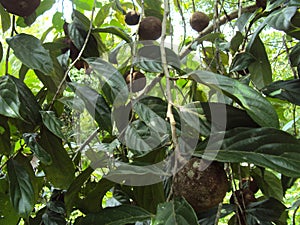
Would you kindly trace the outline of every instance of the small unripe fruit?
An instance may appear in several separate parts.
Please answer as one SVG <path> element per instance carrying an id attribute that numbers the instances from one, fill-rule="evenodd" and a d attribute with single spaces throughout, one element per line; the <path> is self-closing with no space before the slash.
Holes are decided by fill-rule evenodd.
<path id="1" fill-rule="evenodd" d="M 125 21 L 127 25 L 137 25 L 139 21 L 140 15 L 138 12 L 134 11 L 130 11 L 126 13 L 125 17 Z"/>
<path id="2" fill-rule="evenodd" d="M 193 13 L 190 19 L 190 24 L 193 29 L 199 32 L 203 31 L 209 24 L 210 19 L 209 18 L 205 13 L 201 12 L 197 12 Z"/>
<path id="3" fill-rule="evenodd" d="M 138 33 L 141 40 L 154 40 L 158 39 L 161 35 L 162 29 L 162 25 L 161 20 L 156 17 L 153 16 L 149 16 L 141 20 L 138 30 Z"/>
<path id="4" fill-rule="evenodd" d="M 132 83 L 132 92 L 137 92 L 143 90 L 146 85 L 146 79 L 145 75 L 142 72 L 138 71 L 134 71 L 131 75 L 130 72 L 129 70 L 126 74 L 125 72 L 124 78 L 130 89 L 130 80 Z"/>
<path id="5" fill-rule="evenodd" d="M 29 16 L 34 13 L 36 9 L 40 4 L 40 0 L 0 0 L 0 2 L 5 9 L 10 13 L 14 14 L 18 16 L 26 17 Z"/>

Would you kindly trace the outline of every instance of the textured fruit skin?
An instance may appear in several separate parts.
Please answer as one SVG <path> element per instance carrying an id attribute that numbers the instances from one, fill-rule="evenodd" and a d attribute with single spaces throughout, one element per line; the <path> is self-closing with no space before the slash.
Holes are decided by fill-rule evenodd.
<path id="1" fill-rule="evenodd" d="M 192 28 L 198 32 L 200 32 L 204 30 L 209 24 L 210 19 L 209 18 L 205 13 L 201 12 L 196 12 L 194 13 L 193 13 L 190 19 L 190 24 Z"/>
<path id="2" fill-rule="evenodd" d="M 202 160 L 198 158 L 193 158 L 173 177 L 173 188 L 174 196 L 181 196 L 185 198 L 191 205 L 197 214 L 218 205 L 221 201 L 222 202 L 229 188 L 229 183 L 225 172 L 221 163 L 215 162 L 210 162 Z M 203 165 L 208 166 L 205 170 L 201 169 Z"/>
<path id="3" fill-rule="evenodd" d="M 139 21 L 140 17 L 140 14 L 138 12 L 134 11 L 130 11 L 126 13 L 125 17 L 125 21 L 127 25 L 137 25 Z"/>
<path id="4" fill-rule="evenodd" d="M 40 0 L 0 0 L 0 2 L 6 10 L 10 13 L 20 16 L 25 17 L 29 16 L 34 13 L 36 9 L 40 4 Z"/>
<path id="5" fill-rule="evenodd" d="M 138 71 L 134 71 L 132 74 L 132 78 L 129 70 L 126 74 L 125 72 L 124 78 L 129 88 L 130 88 L 130 79 L 132 79 L 132 92 L 137 92 L 143 90 L 146 85 L 146 79 L 145 75 L 142 72 Z"/>
<path id="6" fill-rule="evenodd" d="M 141 20 L 138 30 L 138 33 L 141 40 L 154 40 L 158 39 L 161 35 L 162 29 L 162 25 L 161 20 L 156 17 L 152 16 L 148 16 Z"/>

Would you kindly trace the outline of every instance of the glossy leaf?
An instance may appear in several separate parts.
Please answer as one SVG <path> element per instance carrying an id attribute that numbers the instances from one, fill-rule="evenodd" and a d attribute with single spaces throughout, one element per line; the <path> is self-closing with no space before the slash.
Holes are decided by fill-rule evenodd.
<path id="1" fill-rule="evenodd" d="M 250 87 L 243 84 L 238 81 L 231 78 L 206 71 L 193 71 L 187 75 L 192 79 L 196 81 L 204 84 L 208 86 L 213 89 L 220 90 L 227 96 L 234 100 L 245 109 L 248 114 L 255 122 L 261 126 L 269 127 L 273 127 L 277 128 L 279 126 L 278 121 L 278 117 L 271 103 L 266 100 L 262 95 Z M 257 101 L 253 101 L 254 98 Z"/>
<path id="2" fill-rule="evenodd" d="M 99 11 L 98 12 L 95 18 L 94 23 L 97 27 L 100 27 L 103 23 L 105 19 L 109 16 L 109 11 L 112 6 L 112 3 L 108 3 L 104 5 L 103 5 Z"/>
<path id="3" fill-rule="evenodd" d="M 25 169 L 18 163 L 12 159 L 10 160 L 9 160 L 7 165 L 8 167 L 8 172 L 9 184 L 11 200 L 12 203 L 14 208 L 18 213 L 20 215 L 25 218 L 27 218 L 33 209 L 34 205 L 34 190 L 29 175 Z"/>
<path id="4" fill-rule="evenodd" d="M 272 82 L 272 72 L 270 63 L 266 52 L 265 47 L 259 36 L 257 36 L 252 45 L 248 50 L 248 51 L 255 59 L 255 61 L 250 64 L 248 68 L 250 72 L 251 76 L 251 79 L 255 85 L 258 89 L 261 89 Z"/>
<path id="5" fill-rule="evenodd" d="M 211 159 L 226 162 L 239 162 L 237 163 L 245 162 L 252 163 L 258 166 L 272 169 L 287 176 L 294 177 L 299 177 L 300 172 L 300 142 L 288 133 L 278 130 L 270 128 L 238 128 L 226 132 L 224 136 L 220 135 L 212 136 L 214 143 L 209 146 L 209 151 L 202 151 L 207 148 L 206 144 L 198 146 L 197 155 L 207 159 Z M 214 149 L 214 146 L 221 146 L 221 149 Z"/>
<path id="6" fill-rule="evenodd" d="M 188 204 L 186 200 L 182 199 L 178 200 L 174 200 L 160 204 L 157 209 L 157 213 L 154 219 L 153 220 L 153 225 L 172 225 L 176 224 L 185 225 L 198 225 L 197 217 L 192 207 Z"/>
<path id="7" fill-rule="evenodd" d="M 100 58 L 89 58 L 85 59 L 89 65 L 93 70 L 98 77 L 103 81 L 102 91 L 103 91 L 107 100 L 116 107 L 125 103 L 128 97 L 128 89 L 125 81 L 123 77 L 118 70 L 109 63 Z"/>
<path id="8" fill-rule="evenodd" d="M 53 63 L 48 51 L 43 47 L 39 39 L 31 35 L 30 35 L 22 33 L 15 36 L 6 39 L 9 45 L 14 51 L 15 56 L 23 63 L 28 67 L 32 69 L 36 69 L 44 73 L 45 74 L 49 74 L 52 72 L 53 68 Z"/>
<path id="9" fill-rule="evenodd" d="M 101 212 L 93 214 L 88 214 L 84 217 L 80 217 L 76 220 L 75 225 L 98 225 L 100 220 L 102 225 L 122 225 L 129 224 L 137 222 L 143 222 L 143 221 L 151 219 L 151 214 L 145 210 L 139 207 L 130 205 L 120 205 L 122 206 L 113 207 L 109 207 L 102 210 Z"/>
<path id="10" fill-rule="evenodd" d="M 245 53 L 240 53 L 235 56 L 232 63 L 230 67 L 230 70 L 231 72 L 236 71 L 243 70 L 249 67 L 249 65 L 255 61 L 255 59 L 253 55 L 247 52 L 243 52 Z"/>
<path id="11" fill-rule="evenodd" d="M 56 188 L 67 189 L 72 182 L 74 178 L 75 169 L 73 164 L 67 152 L 64 148 L 60 139 L 45 128 L 43 128 L 41 132 L 41 136 L 39 142 L 42 148 L 50 155 L 52 159 L 52 163 L 49 165 L 41 165 L 46 175 L 46 179 L 53 184 Z"/>
<path id="12" fill-rule="evenodd" d="M 43 124 L 54 134 L 58 137 L 64 139 L 65 139 L 64 134 L 63 134 L 61 129 L 62 125 L 62 122 L 58 119 L 53 111 L 40 111 L 41 117 L 42 115 Z"/>
<path id="13" fill-rule="evenodd" d="M 110 27 L 105 27 L 97 28 L 93 29 L 93 32 L 106 33 L 114 34 L 115 35 L 126 41 L 128 43 L 132 42 L 132 40 L 130 36 L 124 31 L 118 27 L 112 26 L 108 26 Z"/>
<path id="14" fill-rule="evenodd" d="M 291 25 L 291 20 L 292 18 L 295 14 L 297 10 L 297 7 L 293 6 L 289 7 L 287 7 L 277 10 L 272 13 L 266 18 L 267 22 L 267 24 L 275 29 L 279 30 L 284 31 L 288 30 Z"/>
<path id="15" fill-rule="evenodd" d="M 264 94 L 265 94 L 270 97 L 276 98 L 290 102 L 297 105 L 300 105 L 300 97 L 299 99 L 300 93 L 300 80 L 298 79 L 293 79 L 295 80 L 281 81 L 277 81 L 269 85 L 262 90 Z"/>
<path id="16" fill-rule="evenodd" d="M 27 133 L 23 134 L 23 136 L 24 139 L 26 144 L 36 156 L 42 163 L 46 165 L 50 165 L 52 162 L 51 156 L 39 145 L 36 138 L 37 138 L 37 134 L 33 133 Z"/>
<path id="17" fill-rule="evenodd" d="M 112 131 L 111 110 L 109 106 L 103 96 L 98 93 L 93 89 L 87 86 L 77 85 L 79 84 L 73 83 L 69 83 L 70 88 L 71 87 L 78 97 L 82 99 L 88 111 L 98 124 L 100 128 L 110 132 Z"/>

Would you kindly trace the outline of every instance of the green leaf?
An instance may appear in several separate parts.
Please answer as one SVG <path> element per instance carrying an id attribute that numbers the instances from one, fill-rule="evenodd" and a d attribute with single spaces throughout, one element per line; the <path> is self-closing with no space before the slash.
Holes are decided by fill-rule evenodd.
<path id="1" fill-rule="evenodd" d="M 0 4 L 0 9 L 1 21 L 1 25 L 3 33 L 4 33 L 10 28 L 11 24 L 10 16 L 8 12 L 3 8 L 2 4 Z"/>
<path id="2" fill-rule="evenodd" d="M 35 133 L 24 133 L 23 136 L 24 139 L 26 144 L 36 156 L 40 161 L 46 165 L 50 165 L 52 162 L 51 156 L 39 145 L 36 139 L 37 138 L 37 134 Z"/>
<path id="3" fill-rule="evenodd" d="M 79 8 L 85 10 L 91 11 L 93 7 L 94 1 L 92 0 L 74 0 L 74 4 Z"/>
<path id="4" fill-rule="evenodd" d="M 242 43 L 244 39 L 244 37 L 241 32 L 237 31 L 234 37 L 231 39 L 230 44 L 230 48 L 235 52 L 237 52 L 239 48 L 239 47 Z"/>
<path id="5" fill-rule="evenodd" d="M 23 120 L 28 123 L 33 123 L 31 124 L 36 125 L 41 122 L 41 117 L 39 111 L 40 111 L 40 107 L 37 102 L 34 96 L 30 90 L 23 82 L 16 78 L 9 75 L 0 77 L 0 114 L 8 117 L 17 118 Z"/>
<path id="6" fill-rule="evenodd" d="M 242 52 L 244 53 L 238 53 L 234 58 L 230 67 L 230 72 L 242 70 L 246 69 L 252 63 L 256 60 L 253 55 L 247 52 Z"/>
<path id="7" fill-rule="evenodd" d="M 220 90 L 226 95 L 234 100 L 245 109 L 248 114 L 255 122 L 261 126 L 272 127 L 279 128 L 278 117 L 276 112 L 270 102 L 265 99 L 262 95 L 250 87 L 241 83 L 238 81 L 231 78 L 206 71 L 194 71 L 186 75 L 188 75 L 192 79 L 196 81 L 204 84 L 216 90 Z"/>
<path id="8" fill-rule="evenodd" d="M 11 151 L 11 147 L 10 138 L 11 137 L 10 128 L 8 123 L 8 119 L 7 118 L 0 115 L 0 154 L 7 155 L 9 155 Z"/>
<path id="9" fill-rule="evenodd" d="M 300 97 L 299 99 L 300 93 L 300 80 L 298 79 L 293 79 L 295 80 L 281 81 L 277 81 L 269 85 L 262 90 L 264 94 L 265 94 L 270 97 L 277 98 L 282 100 L 286 100 L 294 104 L 299 105 L 300 105 Z"/>
<path id="10" fill-rule="evenodd" d="M 265 47 L 258 35 L 257 37 L 252 44 L 251 48 L 247 49 L 250 54 L 255 58 L 255 61 L 250 64 L 248 68 L 250 72 L 251 76 L 251 79 L 258 89 L 261 89 L 272 82 L 272 72 L 270 63 L 266 52 Z"/>
<path id="11" fill-rule="evenodd" d="M 109 27 L 105 27 L 97 28 L 93 29 L 93 32 L 106 33 L 114 34 L 115 35 L 126 41 L 128 43 L 132 42 L 132 40 L 130 36 L 131 35 L 128 35 L 125 31 L 118 27 L 114 26 L 107 26 Z"/>
<path id="12" fill-rule="evenodd" d="M 80 217 L 76 220 L 75 224 L 78 225 L 98 225 L 100 220 L 102 225 L 122 225 L 129 224 L 137 222 L 143 222 L 143 221 L 151 219 L 151 214 L 142 208 L 136 206 L 128 205 L 121 205 L 121 206 L 105 208 L 101 212 L 93 214 L 88 214 L 84 217 Z"/>
<path id="13" fill-rule="evenodd" d="M 10 194 L 12 204 L 14 208 L 18 213 L 22 217 L 26 218 L 29 216 L 33 209 L 34 205 L 34 190 L 29 175 L 25 169 L 18 163 L 14 160 L 13 159 L 9 160 L 7 165 L 9 182 Z"/>
<path id="14" fill-rule="evenodd" d="M 63 135 L 61 128 L 62 126 L 62 122 L 58 119 L 53 111 L 40 111 L 41 117 L 42 115 L 43 124 L 54 134 L 58 137 L 62 139 L 65 139 L 64 133 Z"/>
<path id="15" fill-rule="evenodd" d="M 74 206 L 75 202 L 79 200 L 79 195 L 83 185 L 90 177 L 94 169 L 90 167 L 88 167 L 77 176 L 74 181 L 73 181 L 65 194 L 64 198 L 66 209 L 67 214 L 69 215 L 71 212 Z"/>
<path id="16" fill-rule="evenodd" d="M 62 31 L 64 23 L 63 16 L 64 15 L 60 12 L 57 12 L 53 15 L 52 20 L 52 24 L 54 28 L 58 31 Z"/>
<path id="17" fill-rule="evenodd" d="M 51 9 L 54 4 L 55 4 L 55 0 L 49 0 L 45 1 L 46 0 L 42 1 L 41 2 L 39 6 L 36 10 L 36 15 L 37 17 L 41 15 L 45 12 Z"/>
<path id="18" fill-rule="evenodd" d="M 149 46 L 145 46 L 139 49 L 137 55 L 137 60 L 138 64 L 140 61 L 152 61 L 155 63 L 162 64 L 160 47 L 155 45 L 147 45 Z M 167 64 L 177 69 L 180 69 L 180 65 L 181 67 L 179 56 L 172 50 L 168 48 L 165 48 L 165 49 Z"/>
<path id="19" fill-rule="evenodd" d="M 98 124 L 100 128 L 107 131 L 111 133 L 112 131 L 111 110 L 109 106 L 103 96 L 98 93 L 93 89 L 87 86 L 77 85 L 79 84 L 73 83 L 69 83 L 69 85 L 80 99 L 82 99 L 85 104 L 85 106 L 90 114 L 95 120 Z"/>
<path id="20" fill-rule="evenodd" d="M 176 224 L 185 225 L 198 225 L 197 217 L 192 207 L 188 204 L 186 200 L 182 199 L 178 200 L 174 200 L 160 204 L 157 209 L 157 213 L 154 219 L 153 220 L 153 225 L 172 225 Z"/>
<path id="21" fill-rule="evenodd" d="M 30 35 L 22 33 L 15 36 L 6 39 L 9 45 L 14 51 L 15 56 L 23 63 L 28 67 L 32 69 L 36 69 L 44 73 L 45 74 L 49 74 L 52 72 L 53 68 L 53 63 L 49 53 L 42 45 L 39 39 L 31 35 Z"/>
<path id="22" fill-rule="evenodd" d="M 108 17 L 110 10 L 111 6 L 112 8 L 112 3 L 110 3 L 112 2 L 108 3 L 102 6 L 100 10 L 98 12 L 95 18 L 94 22 L 95 26 L 99 27 L 103 24 L 104 20 Z"/>
<path id="23" fill-rule="evenodd" d="M 87 58 L 85 60 L 93 70 L 98 77 L 103 81 L 102 91 L 104 92 L 105 96 L 109 103 L 114 104 L 117 108 L 117 106 L 122 105 L 127 101 L 128 95 L 128 89 L 125 81 L 123 77 L 120 73 L 114 66 L 100 58 Z"/>
<path id="24" fill-rule="evenodd" d="M 275 222 L 279 219 L 281 215 L 286 209 L 286 207 L 279 201 L 273 198 L 270 198 L 263 201 L 258 202 L 250 203 L 245 211 L 246 215 L 247 224 L 266 224 L 264 223 L 273 224 L 269 222 Z"/>
<path id="25" fill-rule="evenodd" d="M 289 60 L 290 58 L 291 64 L 294 68 L 295 67 L 300 65 L 300 42 L 298 42 L 293 48 L 289 55 Z"/>
<path id="26" fill-rule="evenodd" d="M 262 171 L 261 169 L 257 168 L 255 168 L 255 169 L 251 171 L 251 176 L 254 178 L 263 194 L 265 196 L 269 198 L 272 197 L 278 200 L 278 201 L 282 201 L 283 199 L 283 190 L 282 186 L 281 181 L 276 175 L 271 172 L 267 170 Z"/>
<path id="27" fill-rule="evenodd" d="M 215 160 L 226 162 L 235 162 L 239 163 L 244 162 L 252 163 L 258 166 L 272 169 L 287 176 L 294 177 L 299 177 L 300 173 L 300 142 L 290 134 L 273 128 L 237 128 L 226 132 L 223 136 L 219 134 L 211 136 L 210 139 L 213 138 L 214 142 L 207 146 L 206 143 L 199 145 L 196 152 L 198 156 L 201 156 L 206 159 Z M 215 149 L 215 146 L 221 146 L 221 149 Z M 204 151 L 204 149 L 209 149 L 209 151 Z"/>
<path id="28" fill-rule="evenodd" d="M 19 112 L 21 103 L 19 98 L 17 88 L 10 76 L 2 76 L 0 79 L 0 103 L 1 101 L 0 108 L 0 114 L 8 117 L 17 118 L 21 118 L 21 116 Z"/>
<path id="29" fill-rule="evenodd" d="M 12 205 L 9 195 L 6 193 L 0 193 L 0 224 L 6 225 L 7 224 L 18 224 L 19 218 L 20 220 L 19 216 Z"/>
<path id="30" fill-rule="evenodd" d="M 292 18 L 295 14 L 297 10 L 297 7 L 293 6 L 289 7 L 285 7 L 275 11 L 272 13 L 266 18 L 267 24 L 275 29 L 279 30 L 284 31 L 288 30 L 291 25 L 291 20 Z"/>
<path id="31" fill-rule="evenodd" d="M 165 202 L 164 189 L 163 184 L 162 182 L 154 184 L 145 186 L 139 186 L 133 187 L 133 191 L 135 200 L 138 206 L 139 206 L 148 211 L 155 214 L 158 204 L 161 203 Z"/>
<path id="32" fill-rule="evenodd" d="M 60 139 L 51 132 L 46 129 L 47 128 L 42 128 L 41 132 L 41 136 L 39 142 L 40 146 L 51 156 L 52 160 L 51 165 L 41 165 L 46 175 L 46 179 L 51 182 L 54 187 L 62 189 L 68 189 L 71 183 L 73 182 L 74 178 L 75 169 L 73 164 L 67 152 L 64 148 Z"/>

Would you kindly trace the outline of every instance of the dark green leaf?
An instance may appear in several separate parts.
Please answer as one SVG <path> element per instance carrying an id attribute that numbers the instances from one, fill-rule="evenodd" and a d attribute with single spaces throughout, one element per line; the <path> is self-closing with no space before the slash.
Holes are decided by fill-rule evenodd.
<path id="1" fill-rule="evenodd" d="M 2 4 L 0 4 L 0 9 L 1 21 L 1 25 L 3 33 L 7 31 L 10 28 L 11 24 L 10 16 L 8 12 L 3 8 Z"/>
<path id="2" fill-rule="evenodd" d="M 0 115 L 0 154 L 7 155 L 9 155 L 11 151 L 10 135 L 11 135 L 9 126 L 7 118 Z"/>
<path id="3" fill-rule="evenodd" d="M 83 171 L 77 176 L 70 186 L 66 193 L 64 198 L 67 214 L 69 215 L 72 210 L 74 206 L 75 202 L 79 200 L 79 194 L 85 182 L 89 179 L 91 175 L 94 170 L 90 167 L 89 167 Z"/>
<path id="4" fill-rule="evenodd" d="M 260 202 L 250 203 L 245 211 L 246 213 L 246 217 L 247 223 L 252 224 L 262 224 L 266 223 L 273 224 L 269 222 L 275 222 L 279 219 L 281 215 L 286 209 L 286 207 L 279 201 L 273 198 L 268 199 Z"/>
<path id="5" fill-rule="evenodd" d="M 249 65 L 255 61 L 255 59 L 253 55 L 247 52 L 242 52 L 244 53 L 238 53 L 234 58 L 230 67 L 230 70 L 231 72 L 236 71 L 243 70 L 247 68 L 248 68 Z"/>
<path id="6" fill-rule="evenodd" d="M 102 178 L 99 182 L 97 182 L 94 188 L 86 194 L 85 198 L 80 199 L 75 206 L 79 209 L 84 213 L 86 214 L 91 213 L 97 213 L 101 211 L 102 211 L 102 200 L 104 196 L 109 189 L 113 187 L 114 183 L 111 181 L 107 179 Z"/>
<path id="7" fill-rule="evenodd" d="M 290 134 L 282 131 L 270 128 L 238 128 L 226 132 L 223 136 L 219 134 L 209 138 L 214 141 L 208 146 L 205 144 L 199 146 L 197 152 L 203 157 L 207 159 L 213 159 L 221 161 L 236 162 L 245 162 L 252 163 L 258 166 L 269 168 L 291 177 L 299 177 L 300 173 L 300 163 L 299 165 L 300 157 L 300 142 Z M 220 145 L 222 150 L 218 150 Z M 204 151 L 204 149 L 209 149 L 209 151 Z"/>
<path id="8" fill-rule="evenodd" d="M 9 160 L 7 165 L 8 167 L 8 172 L 9 184 L 11 201 L 15 210 L 19 213 L 19 215 L 25 218 L 27 218 L 30 214 L 33 209 L 34 205 L 34 190 L 29 175 L 25 169 L 18 163 L 14 160 L 13 159 Z"/>
<path id="9" fill-rule="evenodd" d="M 160 204 L 157 209 L 157 213 L 154 219 L 153 220 L 153 225 L 172 225 L 176 224 L 185 225 L 198 225 L 197 217 L 193 209 L 184 199 L 179 199 L 181 200 L 174 200 Z"/>
<path id="10" fill-rule="evenodd" d="M 289 60 L 290 58 L 291 64 L 294 68 L 295 67 L 300 65 L 300 42 L 298 42 L 293 48 L 289 55 Z"/>
<path id="11" fill-rule="evenodd" d="M 0 114 L 8 117 L 17 118 L 21 118 L 21 116 L 19 112 L 21 103 L 18 95 L 18 91 L 16 86 L 12 79 L 8 76 L 2 76 L 0 79 L 0 103 L 1 101 L 0 108 Z"/>
<path id="12" fill-rule="evenodd" d="M 258 89 L 261 89 L 272 82 L 272 72 L 270 63 L 266 52 L 265 47 L 259 36 L 257 36 L 252 45 L 248 50 L 248 51 L 255 59 L 255 61 L 250 64 L 248 68 L 250 72 L 251 76 L 251 79 L 254 83 Z"/>
<path id="13" fill-rule="evenodd" d="M 272 13 L 266 18 L 267 24 L 275 29 L 279 30 L 284 31 L 288 30 L 291 25 L 291 20 L 292 18 L 295 14 L 297 10 L 297 7 L 293 6 L 291 7 L 285 7 L 275 11 Z"/>
<path id="14" fill-rule="evenodd" d="M 300 105 L 300 97 L 299 99 L 300 93 L 300 80 L 298 79 L 293 79 L 295 80 L 281 81 L 277 81 L 271 84 L 263 89 L 263 93 L 271 97 L 276 98 L 283 100 L 286 100 L 294 104 L 299 105 Z"/>
<path id="15" fill-rule="evenodd" d="M 241 32 L 237 31 L 234 37 L 231 39 L 230 44 L 230 48 L 235 52 L 237 52 L 239 48 L 239 47 L 242 43 L 244 39 L 244 37 Z"/>
<path id="16" fill-rule="evenodd" d="M 42 115 L 43 124 L 54 134 L 58 137 L 62 139 L 65 139 L 64 134 L 63 134 L 61 129 L 62 125 L 62 122 L 58 119 L 53 111 L 40 111 L 41 117 Z"/>
<path id="17" fill-rule="evenodd" d="M 42 220 L 44 225 L 66 225 L 67 223 L 64 217 L 64 215 L 59 214 L 50 210 L 47 210 L 42 216 Z"/>
<path id="18" fill-rule="evenodd" d="M 90 66 L 98 77 L 103 81 L 102 91 L 104 92 L 105 96 L 109 103 L 114 104 L 114 106 L 116 106 L 123 105 L 126 101 L 128 97 L 128 89 L 125 81 L 123 77 L 118 70 L 109 63 L 100 58 L 88 58 L 86 59 L 85 59 Z M 104 88 L 105 84 L 109 86 L 109 90 L 105 89 Z"/>
<path id="19" fill-rule="evenodd" d="M 139 186 L 133 187 L 133 191 L 135 200 L 138 206 L 139 206 L 148 211 L 155 214 L 158 204 L 161 203 L 165 202 L 164 191 L 163 183 L 162 182 L 154 184 L 145 186 Z"/>
<path id="20" fill-rule="evenodd" d="M 161 54 L 160 47 L 155 45 L 147 45 L 149 46 L 145 46 L 139 49 L 137 55 L 137 62 L 142 61 L 152 61 L 156 63 L 161 64 L 162 63 L 161 58 Z M 167 64 L 175 68 L 180 69 L 180 60 L 178 55 L 172 50 L 168 48 L 165 48 Z"/>
<path id="21" fill-rule="evenodd" d="M 51 156 L 39 145 L 36 139 L 37 138 L 37 134 L 33 133 L 27 133 L 23 134 L 23 136 L 24 139 L 26 144 L 36 156 L 40 161 L 46 165 L 50 165 L 52 162 Z"/>
<path id="22" fill-rule="evenodd" d="M 0 220 L 0 224 L 6 225 L 11 224 L 18 224 L 19 218 L 19 216 L 13 207 L 8 194 L 6 193 L 0 193 L 0 213 L 1 217 Z"/>
<path id="23" fill-rule="evenodd" d="M 2 61 L 3 55 L 3 47 L 1 41 L 0 43 L 0 63 Z"/>
<path id="24" fill-rule="evenodd" d="M 92 214 L 88 214 L 84 217 L 80 217 L 76 220 L 75 224 L 78 225 L 99 225 L 99 221 L 101 221 L 101 224 L 106 225 L 122 225 L 129 224 L 137 222 L 141 222 L 150 219 L 152 215 L 148 212 L 142 208 L 130 205 L 121 205 L 121 206 L 105 208 L 105 209 L 98 213 Z"/>
<path id="25" fill-rule="evenodd" d="M 9 45 L 14 51 L 15 56 L 20 60 L 27 66 L 32 69 L 36 69 L 44 73 L 45 74 L 49 74 L 52 72 L 53 68 L 53 63 L 48 51 L 42 46 L 40 40 L 35 37 L 31 35 L 21 33 L 13 37 L 9 38 L 6 39 Z"/>
<path id="26" fill-rule="evenodd" d="M 215 223 L 218 210 L 218 207 L 215 207 L 207 211 L 201 212 L 197 214 L 198 216 L 200 225 L 214 225 Z M 223 204 L 222 206 L 221 215 L 220 213 L 220 218 L 222 218 L 230 214 L 236 210 L 236 206 L 231 204 Z"/>
<path id="27" fill-rule="evenodd" d="M 100 128 L 105 130 L 111 133 L 112 131 L 111 110 L 109 106 L 103 96 L 98 93 L 93 89 L 87 86 L 77 85 L 79 84 L 73 83 L 69 83 L 70 88 L 71 87 L 78 97 L 82 99 L 85 104 L 86 107 L 91 116 L 96 120 Z"/>
<path id="28" fill-rule="evenodd" d="M 237 101 L 237 103 L 244 107 L 244 108 L 248 114 L 255 122 L 261 126 L 272 127 L 276 128 L 279 126 L 278 121 L 278 117 L 272 105 L 259 93 L 250 87 L 243 84 L 238 81 L 231 78 L 206 71 L 194 71 L 188 74 L 191 79 L 209 86 L 210 87 L 217 90 L 221 90 L 226 95 Z M 255 101 L 252 100 L 255 99 Z"/>
<path id="29" fill-rule="evenodd" d="M 128 35 L 125 31 L 118 27 L 112 26 L 108 26 L 110 27 L 105 27 L 97 28 L 93 29 L 93 32 L 106 33 L 114 34 L 115 35 L 126 41 L 128 43 L 132 42 L 132 40 L 130 36 L 131 35 Z"/>
<path id="30" fill-rule="evenodd" d="M 54 187 L 63 189 L 67 189 L 74 179 L 75 168 L 67 152 L 64 148 L 60 139 L 45 128 L 41 129 L 41 138 L 39 141 L 39 143 L 46 152 L 51 156 L 52 160 L 52 165 L 41 165 L 46 175 L 47 180 L 52 183 Z"/>
<path id="31" fill-rule="evenodd" d="M 283 190 L 280 179 L 274 174 L 270 171 L 266 170 L 262 171 L 258 168 L 255 168 L 255 169 L 251 171 L 251 175 L 255 180 L 258 185 L 259 188 L 265 196 L 269 198 L 271 197 L 277 199 L 278 201 L 282 201 L 283 199 Z"/>

